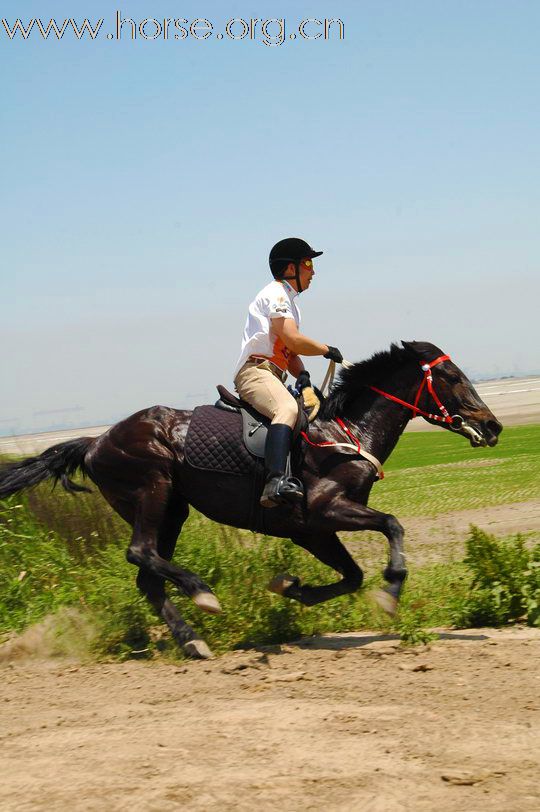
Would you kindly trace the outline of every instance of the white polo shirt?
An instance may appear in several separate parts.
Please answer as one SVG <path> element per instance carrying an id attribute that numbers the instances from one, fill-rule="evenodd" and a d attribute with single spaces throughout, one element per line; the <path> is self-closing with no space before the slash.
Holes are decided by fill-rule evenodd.
<path id="1" fill-rule="evenodd" d="M 301 318 L 300 311 L 295 300 L 299 293 L 286 281 L 274 280 L 261 290 L 249 307 L 243 335 L 241 351 L 234 373 L 234 378 L 250 356 L 253 356 L 270 361 L 282 370 L 287 371 L 291 354 L 283 342 L 272 330 L 272 318 L 293 318 L 298 328 Z"/>

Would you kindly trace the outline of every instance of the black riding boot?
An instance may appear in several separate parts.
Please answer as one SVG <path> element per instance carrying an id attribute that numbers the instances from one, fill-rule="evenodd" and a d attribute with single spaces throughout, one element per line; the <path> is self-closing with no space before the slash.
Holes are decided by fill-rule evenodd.
<path id="1" fill-rule="evenodd" d="M 284 424 L 271 424 L 268 429 L 265 450 L 265 466 L 267 473 L 266 483 L 259 503 L 264 507 L 274 507 L 284 503 L 295 503 L 302 500 L 304 493 L 302 484 L 297 478 L 286 475 L 287 458 L 290 450 L 292 435 L 292 429 Z"/>

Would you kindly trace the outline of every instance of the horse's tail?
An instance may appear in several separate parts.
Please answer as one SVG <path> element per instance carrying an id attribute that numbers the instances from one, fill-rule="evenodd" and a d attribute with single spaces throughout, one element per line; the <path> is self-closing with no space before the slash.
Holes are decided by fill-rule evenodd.
<path id="1" fill-rule="evenodd" d="M 71 493 L 84 491 L 91 492 L 88 488 L 75 483 L 68 478 L 79 468 L 85 476 L 84 456 L 95 438 L 82 437 L 50 447 L 40 455 L 0 466 L 0 498 L 4 498 L 50 478 L 54 479 L 53 488 L 59 480 L 64 488 Z"/>

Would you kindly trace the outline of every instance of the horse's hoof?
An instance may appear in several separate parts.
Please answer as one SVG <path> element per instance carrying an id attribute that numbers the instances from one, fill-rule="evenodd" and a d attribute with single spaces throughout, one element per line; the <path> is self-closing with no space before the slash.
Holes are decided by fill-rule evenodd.
<path id="1" fill-rule="evenodd" d="M 198 639 L 192 640 L 184 644 L 184 652 L 190 657 L 197 659 L 211 659 L 214 655 L 206 643 L 203 640 Z"/>
<path id="2" fill-rule="evenodd" d="M 218 614 L 222 612 L 222 609 L 218 600 L 214 594 L 210 592 L 198 592 L 193 598 L 193 600 L 198 607 L 204 611 L 213 614 Z"/>
<path id="3" fill-rule="evenodd" d="M 398 607 L 398 602 L 396 598 L 386 591 L 381 589 L 370 591 L 369 594 L 373 601 L 385 612 L 392 617 L 396 615 Z"/>
<path id="4" fill-rule="evenodd" d="M 297 577 L 286 574 L 279 574 L 270 581 L 267 586 L 267 589 L 279 595 L 283 595 L 290 587 L 294 585 L 298 586 L 301 583 Z"/>

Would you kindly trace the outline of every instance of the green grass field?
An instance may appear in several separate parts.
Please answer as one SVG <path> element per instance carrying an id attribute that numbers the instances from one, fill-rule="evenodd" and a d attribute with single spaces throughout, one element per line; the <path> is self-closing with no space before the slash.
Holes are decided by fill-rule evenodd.
<path id="1" fill-rule="evenodd" d="M 526 550 L 519 538 L 501 541 L 474 531 L 468 536 L 466 560 L 412 568 L 399 617 L 391 622 L 372 607 L 364 592 L 308 609 L 268 593 L 264 585 L 280 570 L 300 575 L 304 582 L 323 583 L 334 579 L 334 574 L 288 541 L 259 536 L 216 525 L 193 512 L 182 533 L 176 556 L 179 563 L 200 573 L 215 589 L 225 610 L 219 618 L 203 615 L 186 598 L 174 597 L 187 621 L 193 623 L 216 650 L 292 639 L 303 634 L 369 628 L 400 631 L 406 640 L 424 639 L 424 626 L 485 623 L 502 623 L 522 615 L 537 624 L 537 606 L 540 602 L 540 546 Z M 72 496 L 45 484 L 35 490 L 0 503 L 0 634 L 8 634 L 52 616 L 52 650 L 84 650 L 88 656 L 129 656 L 142 649 L 147 656 L 180 656 L 173 649 L 167 633 L 134 588 L 135 569 L 124 560 L 130 530 L 108 507 L 99 494 Z M 399 516 L 435 516 L 450 511 L 537 499 L 540 494 L 540 425 L 506 429 L 496 449 L 474 449 L 462 438 L 442 432 L 406 434 L 386 466 L 386 479 L 375 486 L 371 505 Z M 367 584 L 381 586 L 380 574 L 372 574 Z"/>
<path id="2" fill-rule="evenodd" d="M 520 426 L 506 429 L 502 434 L 498 445 L 494 448 L 472 448 L 464 438 L 446 431 L 405 434 L 385 467 L 386 478 L 374 487 L 370 504 L 378 509 L 400 516 L 432 516 L 442 513 L 540 498 L 540 426 Z"/>

